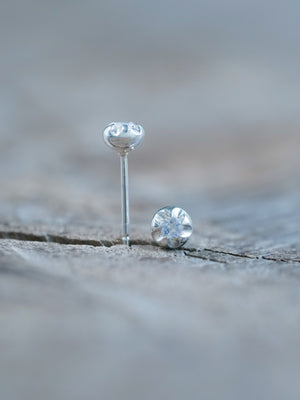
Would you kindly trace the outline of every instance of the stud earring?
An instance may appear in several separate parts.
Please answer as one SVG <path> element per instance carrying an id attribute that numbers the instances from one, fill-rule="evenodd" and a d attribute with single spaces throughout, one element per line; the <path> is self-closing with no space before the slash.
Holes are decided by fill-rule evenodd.
<path id="1" fill-rule="evenodd" d="M 166 247 L 171 249 L 175 249 L 180 247 L 185 244 L 191 235 L 193 230 L 192 222 L 191 218 L 188 213 L 179 207 L 175 207 L 167 206 L 157 211 L 153 217 L 151 224 L 151 231 L 153 240 L 161 247 Z"/>
<path id="2" fill-rule="evenodd" d="M 121 192 L 122 214 L 122 239 L 124 244 L 130 245 L 130 226 L 129 203 L 128 174 L 128 153 L 133 150 L 143 141 L 144 135 L 144 130 L 141 125 L 131 122 L 113 122 L 106 127 L 103 135 L 105 143 L 111 148 L 118 152 L 120 156 L 121 174 Z"/>

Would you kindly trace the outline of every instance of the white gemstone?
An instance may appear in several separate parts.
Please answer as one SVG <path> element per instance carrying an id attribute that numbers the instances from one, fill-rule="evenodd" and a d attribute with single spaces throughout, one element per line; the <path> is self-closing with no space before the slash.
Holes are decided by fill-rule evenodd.
<path id="1" fill-rule="evenodd" d="M 192 233 L 192 221 L 190 217 L 187 212 L 182 209 L 178 207 L 172 207 L 168 206 L 161 209 L 155 214 L 152 220 L 152 237 L 161 247 L 177 248 L 182 246 L 188 239 Z"/>

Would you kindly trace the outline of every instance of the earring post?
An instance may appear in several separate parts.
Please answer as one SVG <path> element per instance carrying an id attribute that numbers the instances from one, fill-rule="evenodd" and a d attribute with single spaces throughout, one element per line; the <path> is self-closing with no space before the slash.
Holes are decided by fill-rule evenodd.
<path id="1" fill-rule="evenodd" d="M 122 240 L 125 245 L 130 245 L 130 223 L 129 202 L 129 198 L 128 175 L 128 156 L 126 152 L 125 154 L 120 156 L 121 181 L 121 193 L 122 215 Z"/>

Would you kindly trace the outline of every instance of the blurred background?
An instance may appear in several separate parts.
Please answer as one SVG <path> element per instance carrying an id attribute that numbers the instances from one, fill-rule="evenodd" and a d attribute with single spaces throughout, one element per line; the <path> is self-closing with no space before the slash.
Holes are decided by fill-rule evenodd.
<path id="1" fill-rule="evenodd" d="M 77 215 L 82 207 L 87 208 L 97 216 L 107 205 L 119 211 L 118 182 L 119 167 L 117 158 L 104 145 L 101 137 L 104 126 L 111 121 L 133 120 L 143 125 L 147 135 L 143 146 L 130 156 L 130 177 L 134 188 L 133 213 L 137 212 L 147 198 L 156 206 L 175 203 L 179 193 L 188 199 L 209 196 L 230 195 L 236 192 L 262 190 L 275 187 L 280 190 L 295 186 L 300 173 L 299 143 L 299 96 L 300 86 L 299 17 L 300 5 L 298 1 L 239 0 L 184 1 L 95 1 L 11 1 L 1 1 L 0 22 L 1 60 L 0 124 L 1 128 L 1 194 L 3 218 L 15 216 L 21 220 L 39 219 L 39 209 L 45 219 L 44 206 L 48 204 L 49 219 Z"/>

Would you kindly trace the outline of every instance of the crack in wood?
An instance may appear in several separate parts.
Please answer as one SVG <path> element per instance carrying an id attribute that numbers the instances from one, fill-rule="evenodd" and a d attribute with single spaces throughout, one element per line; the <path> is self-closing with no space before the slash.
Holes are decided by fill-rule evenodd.
<path id="1" fill-rule="evenodd" d="M 38 235 L 29 233 L 12 231 L 0 231 L 0 239 L 12 239 L 22 241 L 28 241 L 50 243 L 54 243 L 66 245 L 86 245 L 96 247 L 110 247 L 122 244 L 121 239 L 114 240 L 98 239 L 100 240 L 88 239 L 84 239 L 72 238 L 64 236 L 59 235 L 47 234 L 48 233 Z M 131 243 L 133 245 L 149 245 L 152 243 L 144 240 L 138 240 L 132 240 Z"/>
<path id="2" fill-rule="evenodd" d="M 296 258 L 297 259 L 290 258 L 292 259 L 267 256 L 255 256 L 243 254 L 241 254 L 210 249 L 206 248 L 201 251 L 204 251 L 210 252 L 214 254 L 222 254 L 227 256 L 231 256 L 241 258 L 245 258 L 255 260 L 264 260 L 276 262 L 287 263 L 300 263 L 300 259 Z M 221 260 L 214 257 L 210 257 L 203 254 L 200 250 L 195 249 L 189 250 L 191 249 L 185 249 L 184 254 L 189 257 L 197 258 L 213 262 L 216 262 L 224 264 L 228 263 L 228 261 L 226 260 Z"/>
<path id="3" fill-rule="evenodd" d="M 239 257 L 253 259 L 259 259 L 259 257 L 258 256 L 250 255 L 242 253 L 243 254 L 230 252 L 223 251 L 212 249 L 205 248 L 204 250 L 210 252 L 221 254 L 228 255 L 236 257 Z"/>
<path id="4" fill-rule="evenodd" d="M 280 258 L 268 256 L 262 256 L 261 258 L 265 260 L 280 262 L 285 263 L 292 263 L 290 262 L 296 263 L 300 263 L 300 259 L 296 258 L 297 259 L 290 258 L 292 259 L 284 258 Z"/>
<path id="5" fill-rule="evenodd" d="M 84 245 L 96 247 L 110 247 L 122 244 L 121 239 L 113 240 L 100 239 L 102 240 L 72 238 L 64 236 L 51 234 L 35 234 L 13 231 L 0 231 L 0 239 L 12 239 L 22 241 L 28 241 L 48 243 L 55 243 L 65 245 Z M 294 263 L 300 263 L 300 259 L 272 257 L 273 256 L 258 256 L 241 253 L 237 253 L 214 249 L 205 248 L 202 250 L 195 248 L 189 248 L 185 247 L 182 253 L 188 257 L 198 258 L 204 260 L 226 264 L 229 260 L 221 260 L 213 256 L 212 257 L 202 253 L 206 252 L 212 253 L 212 255 L 220 254 L 220 255 L 251 259 L 254 260 L 261 260 L 261 259 L 275 262 Z M 153 245 L 153 242 L 139 239 L 130 241 L 132 245 Z"/>
<path id="6" fill-rule="evenodd" d="M 9 231 L 2 231 L 0 234 L 0 239 L 12 239 L 22 241 L 29 241 L 51 243 L 55 243 L 67 245 L 88 245 L 96 247 L 100 246 L 109 247 L 113 246 L 115 244 L 119 244 L 122 242 L 103 240 L 83 239 L 71 238 L 63 236 L 50 234 L 43 234 L 39 235 L 35 234 L 21 232 Z"/>
<path id="7" fill-rule="evenodd" d="M 202 252 L 203 251 L 219 254 L 228 255 L 236 257 L 240 257 L 252 259 L 257 259 L 261 258 L 259 256 L 251 255 L 243 253 L 237 253 L 224 251 L 215 249 L 203 248 Z M 192 252 L 199 252 L 199 249 L 195 248 L 186 248 L 187 251 Z"/>
<path id="8" fill-rule="evenodd" d="M 219 263 L 226 264 L 229 262 L 225 260 L 220 260 L 214 257 L 209 257 L 202 254 L 201 254 L 199 250 L 198 249 L 197 254 L 194 254 L 194 252 L 190 252 L 190 251 L 185 249 L 184 253 L 187 257 L 198 258 L 206 261 L 215 262 Z"/>

